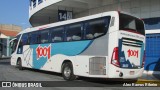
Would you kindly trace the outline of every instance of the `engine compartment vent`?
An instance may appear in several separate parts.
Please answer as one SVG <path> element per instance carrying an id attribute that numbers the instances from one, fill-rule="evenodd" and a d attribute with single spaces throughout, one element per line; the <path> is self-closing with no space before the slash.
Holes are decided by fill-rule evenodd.
<path id="1" fill-rule="evenodd" d="M 92 75 L 106 75 L 106 57 L 93 57 L 89 59 L 89 74 Z"/>

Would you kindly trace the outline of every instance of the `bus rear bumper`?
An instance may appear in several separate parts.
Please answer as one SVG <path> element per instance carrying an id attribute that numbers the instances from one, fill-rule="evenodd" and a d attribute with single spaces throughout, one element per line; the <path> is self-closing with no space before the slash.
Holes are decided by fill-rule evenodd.
<path id="1" fill-rule="evenodd" d="M 109 78 L 116 78 L 129 79 L 136 79 L 142 76 L 144 68 L 138 69 L 128 69 L 116 68 L 118 69 L 112 70 L 110 71 Z"/>

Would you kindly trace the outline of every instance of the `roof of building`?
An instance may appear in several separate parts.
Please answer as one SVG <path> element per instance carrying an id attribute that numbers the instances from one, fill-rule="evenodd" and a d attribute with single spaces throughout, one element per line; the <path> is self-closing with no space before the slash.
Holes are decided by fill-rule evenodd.
<path id="1" fill-rule="evenodd" d="M 0 34 L 1 33 L 7 36 L 14 37 L 19 33 L 18 31 L 14 31 L 6 30 L 0 30 Z"/>

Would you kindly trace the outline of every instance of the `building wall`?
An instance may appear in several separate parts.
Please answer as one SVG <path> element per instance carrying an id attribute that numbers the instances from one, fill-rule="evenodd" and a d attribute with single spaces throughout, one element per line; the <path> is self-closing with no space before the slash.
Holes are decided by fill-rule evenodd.
<path id="1" fill-rule="evenodd" d="M 145 66 L 145 70 L 150 71 L 160 71 L 160 34 L 146 34 L 146 59 Z"/>
<path id="2" fill-rule="evenodd" d="M 0 34 L 0 38 L 9 38 L 7 36 L 1 33 Z"/>
<path id="3" fill-rule="evenodd" d="M 6 44 L 5 42 L 6 38 L 0 38 L 0 58 L 5 55 L 6 55 L 6 50 L 5 48 Z M 5 49 L 5 50 L 4 50 L 4 49 Z"/>
<path id="4" fill-rule="evenodd" d="M 11 25 L 5 24 L 0 24 L 0 30 L 4 30 L 17 31 L 19 32 L 23 29 L 19 26 L 18 26 L 10 24 Z"/>
<path id="5" fill-rule="evenodd" d="M 50 12 L 55 12 L 59 10 L 57 9 L 65 9 L 71 11 L 69 10 L 74 10 L 73 13 L 73 18 L 77 18 L 90 15 L 99 13 L 103 12 L 116 10 L 117 11 L 122 11 L 130 13 L 133 15 L 137 16 L 143 19 L 156 17 L 160 17 L 160 0 L 39 0 L 42 2 L 39 4 L 38 0 L 34 0 L 36 1 L 35 8 L 32 1 L 29 11 L 29 18 L 31 19 L 30 23 L 31 22 L 37 20 L 41 20 L 41 22 L 32 23 L 33 25 L 34 26 L 46 24 L 56 22 L 58 21 L 58 14 L 54 14 Z M 79 11 L 78 9 L 76 10 L 74 8 L 74 4 L 73 6 L 71 5 L 70 7 L 65 4 L 70 4 L 71 1 L 77 1 L 77 3 L 80 2 L 85 2 L 86 8 L 85 6 L 85 10 L 84 7 L 83 8 L 84 10 L 83 10 L 78 13 L 75 11 Z M 43 15 L 40 15 L 39 14 L 39 19 L 35 18 L 37 17 L 32 17 L 32 20 L 31 18 L 31 16 L 33 16 L 39 12 L 39 13 L 43 11 Z M 45 15 L 49 17 L 47 18 L 41 19 L 44 17 L 42 16 Z M 51 5 L 53 6 L 49 8 L 45 10 L 44 9 L 46 8 Z M 60 4 L 60 6 L 59 7 L 59 3 L 62 3 L 64 4 Z M 57 4 L 57 8 L 56 6 Z M 83 6 L 85 5 L 81 5 Z M 53 7 L 54 6 L 56 7 Z M 45 13 L 47 14 L 44 14 Z M 50 14 L 52 15 L 49 15 Z"/>
<path id="6" fill-rule="evenodd" d="M 10 54 L 9 40 L 10 40 L 14 37 L 13 33 L 14 35 L 16 31 L 17 35 L 21 30 L 22 32 L 22 28 L 20 26 L 12 25 L 4 24 L 0 24 L 0 58 L 3 57 L 10 57 L 11 53 Z M 4 32 L 3 31 L 5 31 L 5 35 Z M 9 36 L 10 35 L 12 36 Z"/>
<path id="7" fill-rule="evenodd" d="M 160 0 L 102 0 L 102 4 L 101 5 L 97 5 L 97 7 L 94 7 L 89 10 L 79 13 L 75 15 L 75 18 L 88 15 L 94 14 L 107 11 L 111 11 L 115 10 L 124 11 L 132 14 L 141 18 L 145 18 L 160 17 Z"/>
<path id="8" fill-rule="evenodd" d="M 29 7 L 29 19 L 31 16 L 37 12 L 48 6 L 47 7 L 58 2 L 62 1 L 62 0 L 42 0 L 42 2 L 41 3 L 39 3 L 39 0 L 36 0 L 36 5 L 33 5 L 33 2 L 32 3 L 31 2 Z M 28 0 L 31 1 L 31 0 Z M 33 1 L 33 0 L 32 1 Z"/>
<path id="9" fill-rule="evenodd" d="M 7 38 L 1 38 L 0 40 L 2 41 L 0 41 L 2 45 L 1 46 L 1 52 L 0 50 L 1 54 L 0 56 L 5 57 L 3 56 L 7 56 L 7 49 L 8 47 L 7 42 Z"/>

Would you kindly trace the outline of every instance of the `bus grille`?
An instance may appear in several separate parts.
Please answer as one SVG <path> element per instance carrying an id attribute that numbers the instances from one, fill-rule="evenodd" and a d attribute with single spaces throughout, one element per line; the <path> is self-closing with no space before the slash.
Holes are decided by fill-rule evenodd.
<path id="1" fill-rule="evenodd" d="M 89 74 L 92 75 L 106 75 L 106 58 L 104 57 L 93 57 L 89 59 Z"/>
<path id="2" fill-rule="evenodd" d="M 143 41 L 132 39 L 126 38 L 122 38 L 122 41 L 123 45 L 136 47 L 141 47 L 143 43 Z"/>

